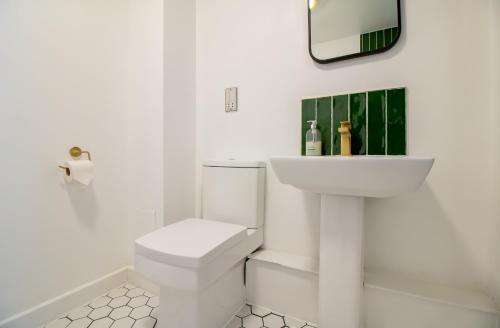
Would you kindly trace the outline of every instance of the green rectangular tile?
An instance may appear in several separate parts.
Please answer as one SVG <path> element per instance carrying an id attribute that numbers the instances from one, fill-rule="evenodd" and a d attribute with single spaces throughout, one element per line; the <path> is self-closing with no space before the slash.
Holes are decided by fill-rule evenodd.
<path id="1" fill-rule="evenodd" d="M 366 155 L 366 93 L 358 93 L 356 94 L 351 94 L 349 102 L 350 104 L 350 120 L 352 125 L 351 136 L 351 151 L 353 155 Z"/>
<path id="2" fill-rule="evenodd" d="M 392 38 L 391 29 L 385 29 L 384 32 L 384 47 L 385 47 L 389 46 L 392 42 Z"/>
<path id="3" fill-rule="evenodd" d="M 371 51 L 376 50 L 377 39 L 376 32 L 372 32 L 370 33 L 369 34 L 369 50 Z"/>
<path id="4" fill-rule="evenodd" d="M 381 30 L 376 32 L 377 38 L 377 49 L 379 50 L 384 48 L 384 32 Z"/>
<path id="5" fill-rule="evenodd" d="M 312 120 L 316 120 L 316 99 L 302 99 L 302 107 L 301 130 L 301 153 L 304 157 L 306 153 L 305 149 L 306 133 L 310 128 L 310 124 L 306 121 Z"/>
<path id="6" fill-rule="evenodd" d="M 332 109 L 332 97 L 326 97 L 317 99 L 317 115 L 318 129 L 320 130 L 322 139 L 322 155 L 331 155 L 332 137 L 332 117 L 331 113 Z"/>
<path id="7" fill-rule="evenodd" d="M 398 35 L 400 30 L 399 31 L 399 27 L 395 27 L 391 29 L 392 36 L 392 40 L 394 41 Z"/>
<path id="8" fill-rule="evenodd" d="M 333 97 L 333 102 L 332 106 L 333 110 L 333 150 L 332 155 L 340 155 L 340 150 L 341 144 L 340 135 L 338 129 L 340 126 L 340 122 L 348 120 L 348 107 L 349 95 L 342 95 Z"/>
<path id="9" fill-rule="evenodd" d="M 406 88 L 401 88 L 399 89 L 387 90 L 387 155 L 406 155 L 407 153 L 406 146 L 407 148 L 406 135 Z"/>
<path id="10" fill-rule="evenodd" d="M 385 155 L 386 146 L 385 115 L 385 90 L 381 90 L 377 91 L 368 92 L 368 125 L 367 134 L 368 138 L 367 147 L 367 155 Z"/>
<path id="11" fill-rule="evenodd" d="M 370 34 L 366 33 L 362 35 L 362 44 L 363 46 L 361 51 L 364 52 L 368 52 L 369 50 L 369 35 Z"/>

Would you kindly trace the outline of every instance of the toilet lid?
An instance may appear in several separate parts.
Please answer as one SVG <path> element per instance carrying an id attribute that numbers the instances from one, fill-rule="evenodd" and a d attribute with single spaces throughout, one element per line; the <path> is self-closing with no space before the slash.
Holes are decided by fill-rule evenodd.
<path id="1" fill-rule="evenodd" d="M 195 268 L 200 267 L 210 262 L 223 252 L 241 242 L 247 235 L 247 227 L 216 221 L 192 218 L 188 219 L 169 225 L 144 236 L 135 241 L 135 245 L 136 253 L 156 261 L 172 265 Z"/>

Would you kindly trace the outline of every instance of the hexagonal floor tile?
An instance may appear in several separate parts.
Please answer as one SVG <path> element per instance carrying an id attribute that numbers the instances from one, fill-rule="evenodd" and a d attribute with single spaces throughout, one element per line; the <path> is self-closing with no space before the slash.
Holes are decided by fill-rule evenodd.
<path id="1" fill-rule="evenodd" d="M 81 307 L 71 311 L 67 316 L 69 319 L 74 320 L 75 320 L 86 317 L 93 309 L 88 306 L 85 306 Z"/>
<path id="2" fill-rule="evenodd" d="M 159 297 L 157 296 L 153 296 L 155 297 L 152 297 L 148 300 L 147 305 L 148 305 L 152 307 L 158 307 L 159 305 Z"/>
<path id="3" fill-rule="evenodd" d="M 54 321 L 53 321 L 45 326 L 45 328 L 65 328 L 72 322 L 67 318 L 62 318 Z"/>
<path id="4" fill-rule="evenodd" d="M 279 316 L 273 313 L 271 313 L 263 318 L 264 323 L 264 327 L 265 326 L 269 328 L 282 328 L 285 324 L 284 320 L 282 316 Z"/>
<path id="5" fill-rule="evenodd" d="M 132 308 L 128 306 L 123 306 L 112 310 L 112 311 L 109 315 L 109 317 L 115 320 L 123 318 L 129 316 L 129 315 L 132 310 Z"/>
<path id="6" fill-rule="evenodd" d="M 88 316 L 90 318 L 94 320 L 100 319 L 108 316 L 112 310 L 112 308 L 108 306 L 104 306 L 93 310 Z"/>
<path id="7" fill-rule="evenodd" d="M 263 327 L 263 322 L 262 318 L 259 317 L 252 314 L 248 316 L 247 315 L 244 319 L 243 317 L 243 327 L 248 328 L 259 328 Z"/>
<path id="8" fill-rule="evenodd" d="M 148 297 L 154 297 L 155 295 L 149 292 L 145 291 L 144 295 Z"/>
<path id="9" fill-rule="evenodd" d="M 252 314 L 254 314 L 258 316 L 263 317 L 271 313 L 271 311 L 267 309 L 256 306 L 251 306 Z"/>
<path id="10" fill-rule="evenodd" d="M 137 320 L 133 326 L 133 328 L 152 328 L 154 327 L 156 323 L 156 319 L 149 317 L 145 317 L 147 318 L 144 318 Z"/>
<path id="11" fill-rule="evenodd" d="M 126 296 L 122 296 L 111 300 L 111 301 L 108 305 L 113 308 L 116 308 L 121 307 L 125 305 L 130 301 L 130 298 Z"/>
<path id="12" fill-rule="evenodd" d="M 145 291 L 139 288 L 136 288 L 129 290 L 126 295 L 131 298 L 139 296 L 144 294 Z"/>
<path id="13" fill-rule="evenodd" d="M 128 289 L 130 290 L 136 288 L 136 286 L 130 283 L 128 283 L 123 286 L 123 287 Z"/>
<path id="14" fill-rule="evenodd" d="M 95 299 L 90 303 L 89 302 L 89 306 L 95 309 L 109 304 L 111 300 L 111 298 L 106 296 L 102 296 Z"/>
<path id="15" fill-rule="evenodd" d="M 92 322 L 92 320 L 86 317 L 84 317 L 71 322 L 71 324 L 66 328 L 87 328 Z"/>
<path id="16" fill-rule="evenodd" d="M 243 318 L 251 314 L 252 313 L 251 308 L 249 305 L 244 305 L 243 307 L 237 315 L 238 317 Z"/>
<path id="17" fill-rule="evenodd" d="M 134 298 L 127 304 L 130 306 L 134 308 L 139 307 L 146 304 L 148 300 L 148 298 L 144 296 L 141 296 Z"/>
<path id="18" fill-rule="evenodd" d="M 134 319 L 139 319 L 150 315 L 152 308 L 146 305 L 139 307 L 134 309 L 130 314 L 129 316 Z"/>
<path id="19" fill-rule="evenodd" d="M 151 313 L 150 316 L 156 319 L 158 319 L 158 310 L 159 312 L 158 308 L 154 308 Z"/>
<path id="20" fill-rule="evenodd" d="M 153 328 L 156 324 L 159 310 L 158 306 L 159 301 L 158 297 L 131 284 L 126 285 L 116 288 L 108 292 L 106 296 L 99 297 L 86 306 L 78 308 L 72 311 L 65 317 L 52 322 L 45 326 L 46 328 Z M 274 313 L 269 310 L 255 306 L 245 305 L 241 310 L 229 323 L 226 328 L 306 328 L 318 328 L 312 324 L 307 324 L 303 321 L 291 318 Z M 125 296 L 132 295 L 133 297 Z"/>
<path id="21" fill-rule="evenodd" d="M 304 322 L 293 318 L 285 317 L 285 323 L 287 327 L 294 328 L 301 328 L 305 326 L 307 324 Z"/>
<path id="22" fill-rule="evenodd" d="M 129 317 L 124 317 L 124 318 L 117 320 L 112 324 L 111 328 L 131 328 L 133 325 L 135 321 L 135 320 Z"/>
<path id="23" fill-rule="evenodd" d="M 112 298 L 116 298 L 122 296 L 123 296 L 129 291 L 126 288 L 122 287 L 118 288 L 116 288 L 112 290 L 108 293 L 108 296 Z"/>
<path id="24" fill-rule="evenodd" d="M 228 324 L 225 328 L 241 328 L 242 326 L 242 319 L 238 317 L 234 317 Z"/>
<path id="25" fill-rule="evenodd" d="M 113 321 L 113 320 L 108 317 L 106 317 L 92 322 L 92 324 L 88 327 L 91 328 L 108 328 L 112 325 Z"/>

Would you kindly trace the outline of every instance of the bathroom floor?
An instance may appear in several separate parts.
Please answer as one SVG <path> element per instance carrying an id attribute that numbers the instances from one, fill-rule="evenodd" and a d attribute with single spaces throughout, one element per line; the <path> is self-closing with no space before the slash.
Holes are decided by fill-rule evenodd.
<path id="1" fill-rule="evenodd" d="M 110 291 L 104 295 L 83 306 L 73 310 L 57 319 L 43 326 L 43 328 L 152 328 L 156 326 L 157 321 L 159 300 L 158 296 L 152 294 L 129 283 L 127 283 Z M 314 328 L 314 326 L 305 322 L 287 317 L 259 307 L 249 305 L 245 305 L 243 309 L 233 318 L 226 328 Z"/>
<path id="2" fill-rule="evenodd" d="M 79 308 L 75 309 L 64 315 L 60 318 L 44 326 L 44 328 L 129 328 L 154 328 L 157 320 L 159 297 L 129 283 L 110 291 L 104 295 L 97 298 L 88 304 Z"/>
<path id="3" fill-rule="evenodd" d="M 249 305 L 245 305 L 243 309 L 236 315 L 226 328 L 316 328 L 316 326 L 307 323 L 303 321 L 291 318 L 260 307 Z"/>

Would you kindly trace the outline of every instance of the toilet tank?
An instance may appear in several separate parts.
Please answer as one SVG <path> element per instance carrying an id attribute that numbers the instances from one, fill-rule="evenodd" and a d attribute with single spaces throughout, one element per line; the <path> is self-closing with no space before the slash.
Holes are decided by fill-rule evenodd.
<path id="1" fill-rule="evenodd" d="M 202 178 L 202 217 L 206 219 L 225 222 L 245 226 L 248 228 L 258 228 L 262 226 L 264 222 L 264 209 L 266 165 L 264 162 L 256 161 L 246 161 L 228 160 L 226 161 L 207 161 L 203 163 Z"/>

